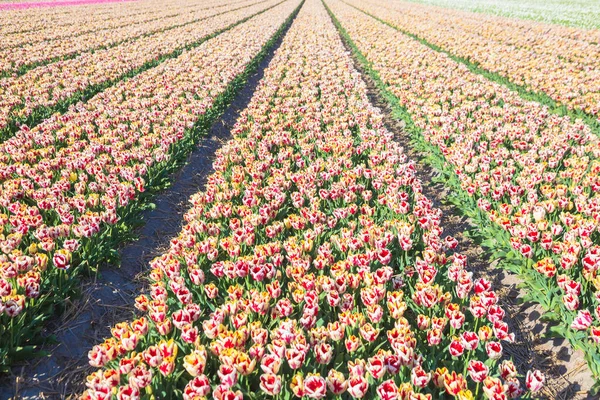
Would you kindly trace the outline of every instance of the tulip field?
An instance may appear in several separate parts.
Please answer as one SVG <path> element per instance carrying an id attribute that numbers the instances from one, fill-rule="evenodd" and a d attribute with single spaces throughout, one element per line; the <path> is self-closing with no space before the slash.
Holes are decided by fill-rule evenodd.
<path id="1" fill-rule="evenodd" d="M 572 399 L 597 398 L 600 376 L 600 31 L 552 20 L 542 22 L 400 0 L 235 0 L 29 1 L 0 3 L 0 364 L 0 398 L 147 399 L 375 399 L 394 400 L 559 398 Z M 112 306 L 129 309 L 129 317 L 100 327 L 103 336 L 51 377 L 40 377 L 30 363 L 60 365 L 52 348 L 62 337 L 51 333 L 81 294 L 82 283 L 119 266 L 121 250 L 137 240 L 147 212 L 161 213 L 152 202 L 170 189 L 188 155 L 198 153 L 213 165 L 190 199 L 178 192 L 187 209 L 178 217 L 165 214 L 180 232 L 145 252 L 154 258 L 145 264 L 139 292 Z M 554 357 L 551 365 L 535 362 L 537 348 L 529 347 L 526 361 L 513 348 L 525 337 L 540 336 L 510 304 L 504 282 L 491 279 L 491 270 L 502 270 L 519 284 L 517 302 L 537 306 L 539 324 L 582 364 L 576 369 Z M 204 154 L 202 142 L 229 110 L 235 117 L 217 151 Z M 25 378 L 39 383 L 30 396 L 19 392 Z M 242 106 L 233 111 L 253 78 L 256 82 Z M 86 329 L 72 321 L 70 330 L 84 340 Z M 451 222 L 447 210 L 465 219 L 468 227 Z M 465 237 L 480 253 L 463 252 Z M 61 382 L 58 393 L 38 382 Z M 422 173 L 426 166 L 436 173 L 434 178 Z"/>

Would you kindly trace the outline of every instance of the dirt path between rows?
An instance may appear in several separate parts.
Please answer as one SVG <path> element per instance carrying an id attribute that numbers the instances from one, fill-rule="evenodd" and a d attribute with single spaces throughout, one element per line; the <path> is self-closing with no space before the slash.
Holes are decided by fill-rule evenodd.
<path id="1" fill-rule="evenodd" d="M 85 377 L 96 369 L 89 366 L 87 354 L 90 349 L 110 335 L 110 327 L 121 321 L 130 320 L 134 312 L 134 299 L 146 289 L 144 279 L 150 261 L 168 248 L 170 239 L 178 234 L 182 227 L 183 215 L 189 208 L 188 201 L 190 196 L 204 188 L 207 178 L 213 171 L 212 164 L 216 150 L 231 138 L 230 131 L 242 110 L 246 108 L 265 70 L 290 26 L 278 40 L 218 121 L 190 155 L 185 166 L 171 177 L 172 186 L 155 197 L 156 208 L 142 213 L 141 218 L 146 224 L 138 230 L 139 241 L 126 244 L 120 249 L 121 266 L 106 266 L 100 269 L 100 273 L 95 279 L 82 279 L 82 296 L 77 299 L 66 299 L 70 303 L 65 313 L 48 324 L 47 335 L 55 335 L 58 344 L 44 346 L 49 356 L 32 360 L 13 367 L 11 375 L 0 380 L 0 400 L 11 399 L 63 399 L 74 398 L 84 390 Z"/>
<path id="2" fill-rule="evenodd" d="M 390 106 L 380 94 L 375 84 L 361 66 L 359 61 L 353 57 L 355 68 L 361 73 L 368 88 L 368 94 L 371 104 L 379 108 L 384 116 L 384 122 L 388 130 L 394 133 L 396 141 L 403 146 L 409 158 L 415 162 L 418 178 L 423 182 L 423 192 L 443 213 L 441 225 L 447 234 L 455 237 L 459 242 L 458 251 L 468 256 L 469 268 L 474 274 L 475 278 L 483 277 L 493 282 L 493 287 L 499 296 L 501 305 L 506 310 L 506 321 L 516 336 L 514 344 L 504 343 L 505 358 L 512 358 L 520 373 L 524 374 L 531 369 L 540 369 L 546 376 L 546 386 L 536 398 L 556 400 L 598 400 L 598 396 L 592 396 L 587 393 L 595 383 L 581 351 L 574 351 L 565 339 L 545 337 L 550 325 L 538 319 L 543 313 L 543 309 L 540 305 L 530 302 L 522 303 L 519 299 L 523 298 L 525 292 L 517 286 L 522 282 L 516 275 L 495 267 L 495 261 L 490 259 L 483 249 L 471 239 L 463 234 L 474 227 L 455 206 L 445 201 L 448 190 L 443 184 L 432 181 L 439 174 L 423 161 L 424 156 L 412 148 L 410 135 L 404 130 L 404 122 L 393 118 L 393 111 Z M 353 50 L 346 46 L 351 55 Z"/>

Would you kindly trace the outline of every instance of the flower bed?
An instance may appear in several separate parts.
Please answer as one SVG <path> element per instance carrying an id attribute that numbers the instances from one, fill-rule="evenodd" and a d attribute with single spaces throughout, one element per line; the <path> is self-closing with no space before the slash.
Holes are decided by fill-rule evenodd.
<path id="1" fill-rule="evenodd" d="M 40 37 L 44 38 L 45 31 L 59 26 L 64 28 L 66 33 L 86 33 L 85 25 L 93 29 L 103 24 L 116 27 L 121 26 L 117 22 L 118 17 L 123 16 L 126 23 L 132 17 L 145 13 L 156 8 L 159 0 L 150 0 L 141 2 L 137 1 L 117 4 L 103 4 L 87 5 L 82 7 L 60 8 L 47 8 L 41 9 L 37 8 L 26 10 L 7 10 L 3 13 L 7 19 L 19 20 L 19 24 L 7 24 L 0 26 L 0 32 L 8 37 L 15 35 L 19 36 L 28 32 L 36 31 L 40 32 Z M 166 11 L 174 8 L 171 6 L 165 6 Z"/>
<path id="2" fill-rule="evenodd" d="M 443 233 L 439 212 L 423 194 L 414 167 L 382 123 L 382 116 L 369 104 L 366 89 L 321 2 L 308 0 L 282 42 L 249 104 L 232 130 L 234 137 L 219 150 L 206 189 L 193 196 L 182 232 L 170 242 L 170 249 L 151 262 L 149 295 L 140 295 L 135 304 L 144 315 L 130 323 L 118 323 L 112 330 L 112 337 L 89 351 L 90 365 L 101 368 L 87 378 L 88 389 L 81 398 L 211 398 L 218 399 L 264 398 L 272 396 L 313 398 L 336 397 L 399 399 L 438 399 L 443 393 L 464 399 L 487 395 L 497 399 L 518 396 L 524 392 L 512 361 L 502 361 L 502 341 L 513 340 L 489 281 L 473 279 L 464 256 L 451 250 L 458 242 Z M 526 381 L 531 390 L 538 390 L 544 380 L 539 371 L 529 371 Z"/>
<path id="3" fill-rule="evenodd" d="M 440 13 L 439 8 L 400 2 L 390 3 L 374 0 L 366 3 L 350 2 L 362 9 L 449 52 L 472 62 L 481 68 L 498 74 L 516 84 L 524 86 L 532 91 L 544 93 L 558 103 L 573 109 L 582 111 L 594 117 L 596 121 L 600 121 L 600 46 L 598 42 L 600 31 L 589 31 L 582 29 L 576 34 L 576 29 L 508 19 L 450 10 Z"/>
<path id="4" fill-rule="evenodd" d="M 214 0 L 203 4 L 188 3 L 184 4 L 176 3 L 165 4 L 152 1 L 144 2 L 144 7 L 121 8 L 119 15 L 106 18 L 95 18 L 90 21 L 90 14 L 96 16 L 97 10 L 87 7 L 83 7 L 72 13 L 64 13 L 64 22 L 57 18 L 52 19 L 52 14 L 48 15 L 41 13 L 38 17 L 46 18 L 46 25 L 37 29 L 11 33 L 3 36 L 2 49 L 39 42 L 79 36 L 92 32 L 116 29 L 132 25 L 137 25 L 145 30 L 140 33 L 148 32 L 144 28 L 157 19 L 163 22 L 173 21 L 180 23 L 187 20 L 193 22 L 194 16 L 198 11 L 211 8 L 219 9 L 225 7 L 231 8 L 235 4 L 241 2 L 237 0 L 231 0 L 225 3 Z M 179 15 L 185 13 L 190 13 L 185 20 L 177 19 Z M 20 13 L 25 17 L 32 17 L 27 13 Z"/>
<path id="5" fill-rule="evenodd" d="M 80 35 L 69 36 L 57 39 L 23 44 L 17 47 L 3 48 L 0 52 L 0 74 L 7 76 L 20 74 L 37 66 L 74 57 L 83 52 L 90 52 L 117 45 L 125 41 L 169 30 L 174 27 L 187 24 L 227 11 L 214 7 L 208 9 L 200 8 L 196 11 L 190 10 L 174 17 L 151 20 L 142 24 L 131 24 L 118 28 L 103 30 L 98 30 Z M 235 4 L 227 8 L 236 9 L 241 6 Z M 246 5 L 258 2 L 250 0 Z"/>
<path id="6" fill-rule="evenodd" d="M 131 77 L 143 71 L 156 66 L 166 59 L 178 56 L 184 49 L 198 46 L 204 41 L 237 23 L 282 1 L 270 0 L 265 2 L 244 3 L 229 10 L 207 11 L 206 15 L 219 14 L 200 21 L 126 42 L 114 47 L 84 53 L 73 59 L 38 67 L 21 76 L 5 78 L 1 81 L 0 98 L 0 141 L 13 135 L 22 124 L 31 127 L 58 112 L 65 112 L 71 105 L 92 96 L 122 79 Z"/>
<path id="7" fill-rule="evenodd" d="M 78 273 L 85 269 L 94 268 L 117 252 L 115 248 L 127 233 L 144 191 L 163 187 L 167 182 L 164 174 L 177 166 L 177 161 L 191 149 L 204 129 L 211 124 L 273 41 L 273 36 L 299 2 L 284 2 L 181 55 L 101 93 L 77 109 L 46 121 L 30 131 L 23 131 L 0 145 L 0 264 L 1 314 L 0 337 L 0 358 L 5 364 L 29 342 L 31 334 L 52 311 L 47 308 L 57 303 L 72 290 Z"/>
<path id="8" fill-rule="evenodd" d="M 502 265 L 519 274 L 527 283 L 533 300 L 543 305 L 548 312 L 546 316 L 561 322 L 552 329 L 567 338 L 574 347 L 583 349 L 593 374 L 600 377 L 600 356 L 597 349 L 600 338 L 600 295 L 598 229 L 600 218 L 599 174 L 600 140 L 586 125 L 553 115 L 537 103 L 523 101 L 516 93 L 471 72 L 464 66 L 339 1 L 327 2 L 375 76 L 391 96 L 410 127 L 416 144 L 428 154 L 430 162 L 445 174 L 443 182 L 456 190 L 457 202 L 479 227 L 478 231 L 486 240 L 483 244 L 496 251 L 494 256 L 505 261 Z"/>
<path id="9" fill-rule="evenodd" d="M 76 5 L 95 4 L 101 3 L 99 4 L 118 2 L 135 1 L 133 0 L 61 0 L 63 1 L 58 0 L 56 1 L 30 2 L 4 3 L 0 3 L 0 10 L 29 9 L 27 8 L 47 7 L 70 6 Z"/>

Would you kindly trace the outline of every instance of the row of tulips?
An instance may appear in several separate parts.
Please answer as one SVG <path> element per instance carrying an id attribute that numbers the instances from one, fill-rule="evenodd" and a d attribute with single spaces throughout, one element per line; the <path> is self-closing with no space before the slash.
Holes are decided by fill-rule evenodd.
<path id="1" fill-rule="evenodd" d="M 217 117 L 249 72 L 272 44 L 271 37 L 299 2 L 286 1 L 206 42 L 200 46 L 99 94 L 88 102 L 65 114 L 48 119 L 34 129 L 21 131 L 0 145 L 0 357 L 4 364 L 29 341 L 34 322 L 48 316 L 47 305 L 60 304 L 65 293 L 72 289 L 78 273 L 96 266 L 114 252 L 114 248 L 144 192 L 164 184 L 164 171 L 172 170 L 174 162 L 192 148 L 202 130 Z"/>
<path id="2" fill-rule="evenodd" d="M 141 2 L 124 2 L 119 15 L 115 15 L 111 18 L 101 18 L 90 20 L 90 15 L 97 11 L 94 6 L 78 8 L 76 13 L 65 13 L 64 16 L 69 23 L 68 25 L 62 24 L 57 20 L 45 21 L 47 25 L 38 29 L 3 34 L 0 40 L 0 45 L 2 49 L 39 42 L 81 35 L 89 32 L 120 28 L 127 25 L 143 23 L 162 18 L 169 18 L 188 11 L 192 11 L 198 7 L 198 3 L 186 3 L 175 2 L 160 6 L 160 3 L 152 1 L 145 1 Z M 47 20 L 52 18 L 42 13 L 35 18 L 43 17 Z M 25 18 L 32 17 L 25 13 Z M 134 7 L 126 7 L 130 4 Z M 213 6 L 209 3 L 208 7 Z M 43 10 L 51 10 L 47 8 Z"/>
<path id="3" fill-rule="evenodd" d="M 142 1 L 131 1 L 115 3 L 102 3 L 78 4 L 68 7 L 49 7 L 31 8 L 24 10 L 3 10 L 3 15 L 10 21 L 18 20 L 19 24 L 0 24 L 0 33 L 4 35 L 20 34 L 27 32 L 40 31 L 43 36 L 46 29 L 54 27 L 62 27 L 67 30 L 72 29 L 74 25 L 89 24 L 92 31 L 96 24 L 104 21 L 108 23 L 116 23 L 119 15 L 127 16 L 146 12 L 150 9 L 157 8 L 155 4 L 159 0 L 146 0 Z M 164 6 L 168 8 L 174 6 L 185 0 L 174 0 L 172 4 Z"/>
<path id="4" fill-rule="evenodd" d="M 600 339 L 600 251 L 598 230 L 600 219 L 600 141 L 585 124 L 549 114 L 547 109 L 534 102 L 525 102 L 515 93 L 470 71 L 463 65 L 351 7 L 340 1 L 330 0 L 331 9 L 373 72 L 394 98 L 399 108 L 406 111 L 406 121 L 412 126 L 415 139 L 430 155 L 429 160 L 446 173 L 445 183 L 457 189 L 461 204 L 485 231 L 486 245 L 501 252 L 496 254 L 510 261 L 504 264 L 520 274 L 528 283 L 534 300 L 541 303 L 562 324 L 556 329 L 576 347 L 584 348 L 593 373 L 600 377 L 600 357 L 598 350 Z"/>
<path id="5" fill-rule="evenodd" d="M 0 141 L 13 135 L 16 130 L 23 126 L 31 127 L 58 111 L 66 111 L 70 105 L 93 95 L 120 80 L 157 65 L 165 59 L 179 55 L 183 49 L 197 46 L 209 37 L 234 24 L 281 1 L 282 0 L 251 0 L 203 11 L 205 17 L 193 23 L 168 29 L 137 39 L 132 39 L 113 47 L 83 53 L 73 59 L 53 63 L 35 68 L 20 76 L 4 78 L 0 80 Z"/>
<path id="6" fill-rule="evenodd" d="M 119 28 L 98 30 L 80 35 L 65 37 L 57 39 L 24 44 L 18 47 L 7 48 L 0 50 L 0 73 L 7 75 L 18 75 L 38 66 L 59 60 L 71 58 L 83 52 L 92 53 L 97 50 L 117 45 L 123 42 L 145 36 L 170 30 L 174 27 L 184 26 L 186 27 L 203 19 L 221 13 L 229 8 L 240 8 L 233 2 L 229 2 L 224 5 L 218 5 L 217 0 L 208 4 L 213 6 L 208 8 L 200 2 L 195 9 L 189 10 L 172 17 L 155 19 L 139 24 L 129 24 Z M 252 1 L 248 0 L 244 2 L 248 4 Z M 232 7 L 229 3 L 234 3 Z"/>
<path id="7" fill-rule="evenodd" d="M 597 51 L 597 46 L 592 46 L 600 41 L 600 30 L 582 29 L 553 24 L 540 23 L 512 18 L 504 18 L 485 14 L 443 9 L 445 16 L 452 21 L 456 18 L 461 18 L 460 28 L 469 33 L 473 32 L 473 23 L 485 28 L 477 32 L 487 40 L 495 38 L 498 42 L 507 42 L 518 48 L 527 47 L 536 53 L 552 54 L 558 51 L 561 55 L 570 60 L 597 64 L 593 61 L 586 58 L 584 51 Z M 405 11 L 416 17 L 422 13 L 429 18 L 434 18 L 433 12 L 441 12 L 440 8 L 399 1 L 386 4 L 393 10 L 403 10 L 407 7 Z M 367 7 L 375 5 L 385 6 L 375 0 L 369 0 Z M 559 41 L 554 49 L 551 41 Z M 567 48 L 572 45 L 576 48 Z M 548 48 L 542 48 L 544 44 Z"/>
<path id="8" fill-rule="evenodd" d="M 382 115 L 370 105 L 364 84 L 320 0 L 307 0 L 266 70 L 251 101 L 232 130 L 233 138 L 217 152 L 206 189 L 191 197 L 192 208 L 185 215 L 186 224 L 165 253 L 151 262 L 149 295 L 139 295 L 135 304 L 143 315 L 129 323 L 117 323 L 112 330 L 112 336 L 89 351 L 90 365 L 100 368 L 88 377 L 83 399 L 181 398 L 186 399 L 298 398 L 435 399 L 442 397 L 499 399 L 516 398 L 526 393 L 513 362 L 501 359 L 503 342 L 514 339 L 489 281 L 473 279 L 464 256 L 451 250 L 458 241 L 443 234 L 439 212 L 422 193 L 421 182 L 415 177 L 415 167 L 382 124 Z M 545 380 L 539 371 L 530 371 L 526 378 L 527 387 L 537 391 Z"/>
<path id="9" fill-rule="evenodd" d="M 590 31 L 583 29 L 576 35 L 570 35 L 575 29 L 510 19 L 460 11 L 445 10 L 439 13 L 440 8 L 403 2 L 385 2 L 381 0 L 371 0 L 364 2 L 350 0 L 349 4 L 355 5 L 405 31 L 415 35 L 453 54 L 476 64 L 483 69 L 496 73 L 514 83 L 534 92 L 544 93 L 558 103 L 586 113 L 600 121 L 600 30 Z"/>

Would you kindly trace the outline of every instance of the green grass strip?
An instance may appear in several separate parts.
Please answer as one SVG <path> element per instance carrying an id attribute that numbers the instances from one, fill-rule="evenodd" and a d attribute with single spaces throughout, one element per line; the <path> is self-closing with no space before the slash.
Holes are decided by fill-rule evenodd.
<path id="1" fill-rule="evenodd" d="M 559 295 L 559 288 L 555 287 L 552 282 L 536 273 L 530 266 L 531 260 L 526 259 L 512 249 L 508 233 L 493 223 L 488 218 L 477 206 L 476 201 L 461 188 L 459 179 L 438 148 L 427 141 L 423 135 L 422 130 L 415 125 L 411 115 L 383 81 L 378 72 L 362 53 L 327 5 L 324 3 L 327 10 L 346 45 L 350 48 L 360 67 L 361 72 L 369 76 L 383 98 L 391 106 L 393 118 L 403 121 L 405 125 L 404 129 L 410 136 L 412 146 L 423 156 L 423 160 L 441 175 L 434 180 L 442 183 L 454 191 L 448 196 L 448 201 L 455 205 L 470 221 L 474 228 L 468 234 L 479 244 L 485 248 L 491 259 L 499 260 L 497 267 L 508 270 L 522 278 L 522 286 L 528 294 L 522 301 L 531 301 L 541 305 L 546 312 L 542 318 L 560 323 L 550 329 L 551 333 L 566 338 L 573 348 L 582 350 L 590 369 L 596 380 L 600 382 L 600 354 L 596 345 L 590 343 L 585 332 L 573 332 L 570 328 L 570 321 L 565 319 L 570 312 L 566 310 Z"/>
<path id="2" fill-rule="evenodd" d="M 507 2 L 501 6 L 506 4 L 507 8 L 497 7 L 484 1 L 480 2 L 475 1 L 470 4 L 420 0 L 407 0 L 413 3 L 459 11 L 476 13 L 491 17 L 497 16 L 520 21 L 532 21 L 545 24 L 552 24 L 588 30 L 600 28 L 600 19 L 596 18 L 597 14 L 592 10 L 588 10 L 587 17 L 582 18 L 583 11 L 580 4 L 568 0 L 562 1 L 539 1 L 536 5 L 536 1 L 522 2 L 523 8 L 516 7 Z M 558 6 L 569 6 L 575 9 L 573 14 L 564 13 Z M 551 11 L 546 9 L 546 7 L 554 9 Z M 528 10 L 529 6 L 536 6 Z M 594 4 L 590 0 L 589 4 Z"/>

